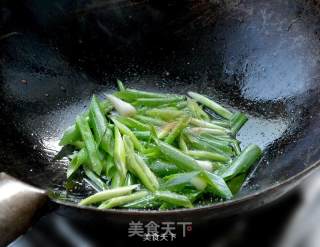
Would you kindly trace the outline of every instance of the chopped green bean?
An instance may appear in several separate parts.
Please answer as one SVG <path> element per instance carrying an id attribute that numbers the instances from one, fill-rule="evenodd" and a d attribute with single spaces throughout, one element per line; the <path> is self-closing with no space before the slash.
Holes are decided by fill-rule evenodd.
<path id="1" fill-rule="evenodd" d="M 67 178 L 71 177 L 79 168 L 81 165 L 88 161 L 88 158 L 86 150 L 84 148 L 79 151 L 79 152 L 74 155 L 72 159 L 69 168 L 68 166 L 67 174 Z"/>
<path id="2" fill-rule="evenodd" d="M 115 138 L 114 153 L 114 161 L 122 181 L 124 181 L 127 173 L 126 162 L 126 154 L 124 144 L 119 130 L 116 126 L 114 130 L 115 135 L 114 140 Z"/>
<path id="3" fill-rule="evenodd" d="M 213 152 L 204 151 L 198 150 L 189 150 L 185 152 L 188 155 L 196 159 L 200 159 L 216 161 L 223 162 L 228 162 L 230 161 L 230 157 L 224 155 L 219 153 Z"/>
<path id="4" fill-rule="evenodd" d="M 150 126 L 146 124 L 142 123 L 139 121 L 133 118 L 120 116 L 116 116 L 115 119 L 117 120 L 128 127 L 132 129 L 135 129 L 141 131 L 148 131 L 150 130 Z"/>
<path id="5" fill-rule="evenodd" d="M 96 96 L 93 96 L 92 99 L 90 106 L 89 111 L 90 120 L 94 135 L 96 141 L 104 151 L 111 155 L 113 154 L 113 147 L 112 132 L 107 125 L 107 122 L 105 117 L 101 110 L 97 99 Z"/>
<path id="6" fill-rule="evenodd" d="M 201 170 L 201 168 L 198 164 L 196 160 L 189 156 L 185 154 L 176 148 L 168 144 L 161 141 L 158 141 L 158 145 L 161 151 L 165 156 L 168 160 L 173 162 L 181 169 L 186 171 Z"/>
<path id="7" fill-rule="evenodd" d="M 134 146 L 137 150 L 142 152 L 144 149 L 141 143 L 140 142 L 131 130 L 126 126 L 118 121 L 114 118 L 111 118 L 112 120 L 115 124 L 117 128 L 118 128 L 122 135 L 126 135 L 129 136 L 134 145 Z"/>
<path id="8" fill-rule="evenodd" d="M 172 144 L 175 140 L 180 134 L 188 125 L 190 121 L 190 118 L 188 117 L 183 117 L 185 118 L 181 118 L 165 139 L 164 142 L 169 143 L 167 144 Z"/>
<path id="9" fill-rule="evenodd" d="M 231 121 L 231 129 L 234 135 L 235 134 L 241 129 L 241 128 L 248 120 L 248 118 L 242 113 L 238 112 L 234 114 L 230 121 Z"/>
<path id="10" fill-rule="evenodd" d="M 193 208 L 193 206 L 191 202 L 188 197 L 175 193 L 168 191 L 157 191 L 155 194 L 156 198 L 167 203 L 188 208 Z"/>
<path id="11" fill-rule="evenodd" d="M 193 92 L 189 92 L 188 95 L 200 103 L 212 110 L 219 115 L 229 120 L 231 119 L 233 114 L 228 110 L 219 104 L 208 98 L 200 94 Z"/>
<path id="12" fill-rule="evenodd" d="M 136 192 L 129 195 L 126 195 L 112 198 L 109 200 L 101 204 L 98 208 L 101 209 L 108 209 L 121 206 L 131 202 L 133 202 L 142 198 L 148 195 L 148 192 L 146 191 L 139 191 L 141 192 Z"/>
<path id="13" fill-rule="evenodd" d="M 126 90 L 124 85 L 122 81 L 118 79 L 117 80 L 117 84 L 119 91 L 125 91 Z"/>
<path id="14" fill-rule="evenodd" d="M 102 190 L 108 189 L 108 186 L 93 172 L 88 168 L 86 167 L 84 167 L 85 175 L 97 186 L 98 186 L 99 189 Z"/>
<path id="15" fill-rule="evenodd" d="M 146 116 L 140 115 L 135 115 L 134 118 L 146 124 L 154 125 L 157 126 L 161 126 L 165 124 L 166 124 L 166 122 L 162 120 Z"/>
<path id="16" fill-rule="evenodd" d="M 129 136 L 124 136 L 123 139 L 124 139 L 124 143 L 127 155 L 127 162 L 128 168 L 134 175 L 138 177 L 144 186 L 151 191 L 155 191 L 159 186 L 158 182 L 156 178 L 148 166 L 143 162 L 141 162 L 142 158 L 137 161 L 138 156 L 134 153 L 133 144 Z"/>
<path id="17" fill-rule="evenodd" d="M 221 175 L 225 180 L 229 180 L 241 173 L 243 173 L 247 172 L 250 167 L 261 158 L 262 154 L 262 152 L 260 148 L 256 145 L 252 144 L 248 145 L 243 151 L 232 163 L 225 171 L 221 173 Z"/>
<path id="18" fill-rule="evenodd" d="M 152 117 L 159 118 L 166 121 L 171 121 L 176 119 L 182 116 L 187 114 L 182 111 L 169 108 L 163 108 L 157 109 L 155 108 L 153 109 L 148 110 L 144 113 L 148 116 Z"/>
<path id="19" fill-rule="evenodd" d="M 180 169 L 175 165 L 171 163 L 166 162 L 161 160 L 157 160 L 152 162 L 149 164 L 149 167 L 154 174 L 160 177 L 169 176 L 167 175 L 174 174 L 182 171 Z"/>
<path id="20" fill-rule="evenodd" d="M 130 193 L 137 188 L 138 188 L 138 185 L 131 185 L 133 186 L 120 187 L 118 188 L 105 190 L 97 193 L 86 198 L 79 202 L 79 205 L 88 205 L 96 203 L 103 201 L 105 201 L 112 198 L 128 194 Z"/>
<path id="21" fill-rule="evenodd" d="M 79 116 L 78 118 L 77 116 L 76 123 L 77 127 L 80 131 L 83 140 L 84 140 L 90 163 L 94 172 L 99 175 L 100 174 L 103 167 L 99 156 L 97 144 L 96 144 L 88 123 L 84 118 Z"/>
<path id="22" fill-rule="evenodd" d="M 182 96 L 174 96 L 174 97 L 156 98 L 140 98 L 135 101 L 134 100 L 134 105 L 139 106 L 156 106 L 160 106 L 164 104 L 169 104 L 176 103 L 183 100 L 185 98 Z"/>

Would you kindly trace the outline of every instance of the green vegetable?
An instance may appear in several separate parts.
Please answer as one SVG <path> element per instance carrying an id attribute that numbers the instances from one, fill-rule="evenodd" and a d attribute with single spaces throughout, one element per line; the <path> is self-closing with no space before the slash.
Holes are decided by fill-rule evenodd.
<path id="1" fill-rule="evenodd" d="M 166 121 L 171 121 L 176 119 L 181 116 L 186 115 L 184 112 L 177 110 L 169 108 L 165 108 L 157 109 L 156 108 L 148 110 L 144 113 L 148 116 L 156 118 L 159 118 Z"/>
<path id="2" fill-rule="evenodd" d="M 146 191 L 141 191 L 129 195 L 116 197 L 109 200 L 101 204 L 98 208 L 101 209 L 108 209 L 121 206 L 128 203 L 138 200 L 148 195 L 148 192 Z"/>
<path id="3" fill-rule="evenodd" d="M 200 94 L 194 92 L 190 92 L 187 94 L 198 102 L 204 105 L 219 115 L 229 120 L 232 118 L 232 113 L 228 110 L 219 104 L 208 98 Z"/>
<path id="4" fill-rule="evenodd" d="M 181 172 L 181 170 L 174 164 L 169 163 L 161 160 L 157 160 L 152 162 L 149 164 L 149 168 L 153 171 L 152 172 L 159 177 L 162 177 Z"/>
<path id="5" fill-rule="evenodd" d="M 126 90 L 124 85 L 123 84 L 121 80 L 117 79 L 117 84 L 119 91 L 125 91 Z"/>
<path id="6" fill-rule="evenodd" d="M 193 208 L 193 206 L 191 202 L 188 197 L 175 193 L 168 191 L 159 191 L 155 193 L 156 198 L 164 202 L 178 206 L 189 208 Z"/>
<path id="7" fill-rule="evenodd" d="M 97 145 L 92 134 L 88 123 L 83 117 L 79 116 L 76 120 L 76 124 L 81 134 L 82 138 L 84 141 L 86 149 L 88 153 L 89 160 L 93 171 L 97 174 L 100 175 L 102 168 L 103 168 L 102 163 L 99 156 L 98 149 Z"/>
<path id="8" fill-rule="evenodd" d="M 142 123 L 139 121 L 135 119 L 129 117 L 117 116 L 114 118 L 117 120 L 128 127 L 132 129 L 134 129 L 142 131 L 149 131 L 151 127 L 146 124 Z"/>
<path id="9" fill-rule="evenodd" d="M 168 136 L 165 138 L 164 142 L 169 143 L 167 144 L 172 144 L 175 140 L 180 134 L 188 125 L 190 120 L 190 118 L 186 117 L 182 118 L 179 121 L 170 132 Z"/>
<path id="10" fill-rule="evenodd" d="M 133 145 L 129 137 L 128 136 L 124 136 L 123 138 L 126 152 L 127 154 L 127 161 L 128 169 L 137 177 L 138 177 L 144 186 L 151 191 L 155 191 L 159 188 L 159 184 L 155 176 L 150 169 L 143 161 L 139 156 L 134 153 Z"/>
<path id="11" fill-rule="evenodd" d="M 216 161 L 223 162 L 229 162 L 230 160 L 230 158 L 228 156 L 220 154 L 220 153 L 204 151 L 196 150 L 191 150 L 184 152 L 188 155 L 196 159 L 200 159 Z"/>
<path id="12" fill-rule="evenodd" d="M 97 193 L 86 198 L 79 202 L 79 205 L 88 205 L 108 200 L 112 198 L 128 194 L 130 193 L 137 188 L 138 188 L 138 185 L 133 185 L 131 186 L 121 187 L 113 189 L 105 190 Z"/>
<path id="13" fill-rule="evenodd" d="M 85 174 L 95 186 L 96 188 L 97 186 L 99 190 L 103 190 L 108 189 L 108 186 L 93 172 L 88 168 L 86 167 L 84 167 L 84 170 Z"/>
<path id="14" fill-rule="evenodd" d="M 88 156 L 86 150 L 84 148 L 79 151 L 79 152 L 74 155 L 73 156 L 69 168 L 68 166 L 67 174 L 67 178 L 69 178 L 78 170 L 80 166 L 88 161 Z"/>
<path id="15" fill-rule="evenodd" d="M 188 92 L 191 98 L 181 95 L 150 92 L 126 88 L 121 81 L 117 80 L 118 91 L 113 94 L 106 95 L 107 99 L 101 101 L 93 95 L 88 111 L 77 117 L 75 123 L 64 132 L 60 145 L 68 145 L 59 156 L 69 155 L 70 162 L 67 172 L 66 190 L 70 190 L 76 179 L 82 179 L 98 192 L 80 201 L 79 205 L 92 205 L 101 209 L 115 208 L 138 209 L 151 209 L 168 210 L 181 207 L 191 208 L 196 204 L 218 199 L 227 200 L 240 190 L 251 166 L 261 158 L 262 152 L 258 146 L 252 145 L 241 151 L 236 135 L 248 119 L 243 113 L 237 112 L 233 113 L 214 101 L 198 93 Z M 65 150 L 74 151 L 72 155 Z"/>
<path id="16" fill-rule="evenodd" d="M 233 134 L 236 134 L 241 128 L 248 120 L 248 118 L 242 113 L 239 112 L 235 113 L 232 117 L 230 121 L 231 121 L 231 130 Z"/>
<path id="17" fill-rule="evenodd" d="M 115 124 L 117 128 L 118 128 L 122 135 L 126 135 L 129 136 L 134 145 L 134 146 L 137 150 L 142 152 L 144 149 L 142 145 L 135 135 L 134 134 L 129 128 L 118 121 L 114 118 L 111 118 L 112 120 Z"/>
<path id="18" fill-rule="evenodd" d="M 113 142 L 112 137 L 113 133 L 112 132 L 107 125 L 107 122 L 105 117 L 101 110 L 97 99 L 96 96 L 93 96 L 92 99 L 90 106 L 89 111 L 90 120 L 94 135 L 96 143 L 98 143 L 102 149 L 111 155 L 113 154 Z"/>
<path id="19" fill-rule="evenodd" d="M 220 174 L 225 180 L 229 180 L 241 173 L 243 173 L 247 172 L 250 167 L 261 158 L 262 154 L 262 153 L 261 149 L 256 145 L 252 144 L 248 146 L 243 151 L 232 163 L 227 169 Z"/>
<path id="20" fill-rule="evenodd" d="M 165 156 L 168 160 L 174 162 L 178 168 L 179 168 L 186 171 L 201 170 L 201 168 L 198 164 L 196 160 L 189 156 L 185 154 L 176 148 L 168 144 L 161 141 L 158 141 L 158 145 L 160 149 L 160 150 Z"/>
<path id="21" fill-rule="evenodd" d="M 119 176 L 122 178 L 119 180 L 124 181 L 127 173 L 126 162 L 126 156 L 124 144 L 120 133 L 118 128 L 116 126 L 114 130 L 115 134 L 115 138 L 114 136 L 115 141 L 114 150 L 114 158 L 115 164 L 119 173 Z"/>
<path id="22" fill-rule="evenodd" d="M 179 101 L 183 100 L 185 98 L 182 96 L 172 96 L 174 97 L 156 98 L 140 98 L 135 101 L 134 100 L 134 105 L 137 106 L 159 106 L 165 104 L 169 104 L 176 103 Z"/>

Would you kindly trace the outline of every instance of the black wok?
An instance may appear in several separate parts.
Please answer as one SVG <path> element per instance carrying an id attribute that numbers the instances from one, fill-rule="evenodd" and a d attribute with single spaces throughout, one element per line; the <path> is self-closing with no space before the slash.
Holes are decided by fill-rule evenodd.
<path id="1" fill-rule="evenodd" d="M 232 200 L 198 208 L 160 212 L 156 211 L 108 210 L 104 211 L 78 206 L 69 202 L 51 199 L 50 204 L 59 206 L 67 216 L 122 224 L 132 220 L 185 220 L 198 221 L 243 213 L 275 200 L 289 191 L 319 165 L 320 121 L 319 101 L 320 91 L 320 51 L 319 6 L 316 1 L 290 0 L 152 1 L 114 1 L 28 0 L 24 1 L 3 1 L 0 8 L 0 66 L 0 170 L 18 179 L 42 189 L 64 190 L 66 161 L 53 159 L 60 149 L 57 143 L 64 129 L 71 124 L 78 113 L 84 110 L 92 94 L 101 94 L 115 89 L 115 78 L 122 79 L 129 87 L 154 91 L 185 93 L 192 90 L 211 96 L 228 107 L 246 112 L 251 119 L 238 135 L 243 145 L 257 142 L 264 150 L 263 159 L 255 166 L 240 193 Z M 14 193 L 1 201 L 0 215 L 2 220 L 15 215 L 21 224 L 29 220 L 46 196 L 40 190 L 27 193 L 28 189 L 24 187 L 22 193 Z M 5 186 L 10 179 L 3 174 L 1 185 Z M 18 196 L 23 198 L 26 209 L 22 209 Z M 40 195 L 41 200 L 37 201 L 35 194 Z M 74 198 L 80 196 L 75 191 Z M 4 207 L 10 203 L 10 208 Z M 16 190 L 21 192 L 17 185 Z"/>

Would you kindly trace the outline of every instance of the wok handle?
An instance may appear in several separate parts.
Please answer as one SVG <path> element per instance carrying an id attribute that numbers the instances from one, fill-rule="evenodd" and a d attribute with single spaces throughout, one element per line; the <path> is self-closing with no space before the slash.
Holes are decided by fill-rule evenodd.
<path id="1" fill-rule="evenodd" d="M 0 246 L 5 246 L 27 230 L 31 225 L 35 217 L 37 212 L 43 207 L 48 199 L 46 191 L 37 188 L 22 182 L 4 173 L 0 173 L 0 242 Z"/>

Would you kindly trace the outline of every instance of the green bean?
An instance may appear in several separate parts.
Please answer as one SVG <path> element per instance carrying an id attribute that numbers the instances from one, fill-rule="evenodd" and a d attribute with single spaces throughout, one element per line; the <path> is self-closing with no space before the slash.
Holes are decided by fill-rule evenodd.
<path id="1" fill-rule="evenodd" d="M 189 98 L 187 100 L 187 104 L 189 109 L 191 112 L 193 117 L 199 119 L 208 120 L 210 119 L 207 113 L 203 111 L 201 107 L 193 100 Z"/>
<path id="2" fill-rule="evenodd" d="M 216 152 L 217 152 L 223 155 L 228 155 L 228 156 L 233 154 L 233 151 L 231 147 L 223 142 L 215 141 L 211 139 L 206 139 L 189 135 L 185 135 L 188 137 L 188 140 L 193 148 L 205 151 Z"/>
<path id="3" fill-rule="evenodd" d="M 148 195 L 140 199 L 133 202 L 132 202 L 122 205 L 122 208 L 127 208 L 142 209 L 153 208 L 157 208 L 159 207 L 161 203 L 156 199 L 155 195 L 151 194 Z"/>
<path id="4" fill-rule="evenodd" d="M 168 176 L 168 175 L 177 173 L 182 171 L 174 164 L 170 163 L 161 160 L 157 160 L 152 162 L 149 164 L 149 167 L 154 174 L 160 177 Z"/>
<path id="5" fill-rule="evenodd" d="M 194 134 L 199 134 L 197 135 L 206 134 L 211 134 L 215 136 L 228 136 L 229 132 L 230 134 L 231 132 L 230 130 L 222 129 L 214 128 L 216 129 L 210 128 L 194 127 L 196 128 L 189 128 L 188 127 L 187 132 Z"/>
<path id="6" fill-rule="evenodd" d="M 227 162 L 226 163 L 230 161 L 230 157 L 227 156 L 219 153 L 213 152 L 204 151 L 198 150 L 189 150 L 185 152 L 188 155 L 196 159 L 207 160 L 223 162 Z"/>
<path id="7" fill-rule="evenodd" d="M 231 127 L 230 121 L 224 120 L 211 120 L 210 123 L 212 123 L 212 124 L 220 126 L 225 128 L 230 129 Z"/>
<path id="8" fill-rule="evenodd" d="M 111 118 L 114 123 L 121 133 L 122 135 L 126 135 L 129 136 L 134 145 L 134 146 L 138 151 L 143 152 L 144 148 L 140 142 L 131 130 L 126 126 L 118 121 L 114 118 Z"/>
<path id="9" fill-rule="evenodd" d="M 188 208 L 193 208 L 193 206 L 190 200 L 186 196 L 175 193 L 168 191 L 157 191 L 155 194 L 156 198 L 167 203 Z"/>
<path id="10" fill-rule="evenodd" d="M 172 122 L 168 123 L 163 126 L 160 129 L 157 134 L 157 137 L 160 139 L 162 139 L 166 137 L 170 132 L 177 124 L 176 122 Z"/>
<path id="11" fill-rule="evenodd" d="M 127 173 L 126 162 L 126 154 L 124 144 L 119 130 L 116 126 L 114 129 L 114 137 L 115 141 L 114 150 L 114 161 L 122 181 L 124 181 Z"/>
<path id="12" fill-rule="evenodd" d="M 175 106 L 176 108 L 180 110 L 186 107 L 187 107 L 188 103 L 187 105 L 187 101 L 182 101 L 178 102 Z"/>
<path id="13" fill-rule="evenodd" d="M 94 172 L 99 175 L 100 174 L 103 167 L 99 155 L 98 148 L 95 142 L 88 123 L 84 118 L 79 116 L 78 118 L 77 116 L 76 123 L 77 127 L 80 131 L 83 140 L 84 140 L 90 163 Z"/>
<path id="14" fill-rule="evenodd" d="M 231 119 L 233 114 L 228 110 L 219 104 L 208 98 L 200 94 L 193 92 L 188 92 L 189 96 L 196 100 L 198 102 L 204 105 L 219 115 L 229 120 Z"/>
<path id="15" fill-rule="evenodd" d="M 125 91 L 126 90 L 124 85 L 122 81 L 118 79 L 117 80 L 117 84 L 119 91 Z"/>
<path id="16" fill-rule="evenodd" d="M 183 134 L 180 134 L 179 141 L 179 147 L 181 151 L 186 152 L 188 149 L 188 147 L 184 139 L 184 138 Z"/>
<path id="17" fill-rule="evenodd" d="M 203 120 L 192 118 L 191 119 L 190 123 L 195 126 L 203 128 L 205 128 L 218 129 L 223 131 L 230 132 L 230 130 L 217 124 L 215 124 L 212 122 L 208 122 Z"/>
<path id="18" fill-rule="evenodd" d="M 135 158 L 137 162 L 140 166 L 144 172 L 145 176 L 146 175 L 153 186 L 152 187 L 156 189 L 160 188 L 159 187 L 159 183 L 156 176 L 154 174 L 150 169 L 143 159 L 137 154 L 135 154 Z M 151 191 L 153 191 L 152 188 Z"/>
<path id="19" fill-rule="evenodd" d="M 104 151 L 111 155 L 113 155 L 113 148 L 112 131 L 108 128 L 106 119 L 100 108 L 98 101 L 98 100 L 95 95 L 94 97 L 93 95 L 92 100 L 90 105 L 89 112 L 90 120 L 94 135 L 96 141 Z"/>
<path id="20" fill-rule="evenodd" d="M 81 135 L 79 130 L 78 129 L 75 124 L 70 126 L 69 126 L 65 132 L 64 133 L 59 143 L 59 145 L 63 146 L 69 144 L 71 144 L 81 139 Z M 100 105 L 101 111 L 105 114 L 111 111 L 113 107 L 110 103 L 109 101 L 105 100 L 103 101 L 101 101 L 99 105 Z M 88 111 L 84 113 L 84 117 L 88 120 L 89 112 L 90 111 Z"/>
<path id="21" fill-rule="evenodd" d="M 166 121 L 170 121 L 175 120 L 179 117 L 180 117 L 187 114 L 182 111 L 169 108 L 161 108 L 159 109 L 151 109 L 146 111 L 145 114 L 148 116 L 156 118 L 159 118 Z"/>
<path id="22" fill-rule="evenodd" d="M 111 184 L 111 188 L 117 188 L 123 186 L 125 183 L 125 178 L 123 178 L 123 177 L 118 170 L 116 170 L 112 178 Z"/>
<path id="23" fill-rule="evenodd" d="M 194 178 L 198 176 L 200 174 L 199 170 L 194 172 L 178 173 L 167 176 L 163 178 L 165 182 L 162 184 L 161 188 L 167 190 L 180 192 L 187 187 L 194 187 L 194 186 L 191 182 Z"/>
<path id="24" fill-rule="evenodd" d="M 165 156 L 168 160 L 174 162 L 178 168 L 179 168 L 186 171 L 201 170 L 201 168 L 198 164 L 196 160 L 170 145 L 161 141 L 157 141 L 157 145 L 159 146 L 160 150 Z"/>
<path id="25" fill-rule="evenodd" d="M 149 131 L 133 131 L 133 133 L 139 140 L 148 141 L 151 139 L 151 132 Z"/>
<path id="26" fill-rule="evenodd" d="M 150 147 L 152 148 L 145 149 L 143 153 L 143 155 L 147 158 L 152 159 L 156 159 L 160 157 L 161 156 L 161 152 L 160 152 L 159 148 L 155 147 Z"/>
<path id="27" fill-rule="evenodd" d="M 134 118 L 146 124 L 149 124 L 157 126 L 161 126 L 165 124 L 166 124 L 166 122 L 162 120 L 154 118 L 141 115 L 135 115 Z"/>
<path id="28" fill-rule="evenodd" d="M 112 179 L 117 171 L 117 169 L 114 163 L 114 161 L 113 157 L 109 155 L 108 157 L 107 155 L 106 162 L 106 166 L 105 173 L 108 178 Z"/>
<path id="29" fill-rule="evenodd" d="M 212 193 L 223 198 L 228 199 L 232 198 L 232 194 L 228 186 L 225 182 L 223 178 L 215 174 L 211 173 L 207 171 L 203 171 L 200 173 L 200 177 L 204 179 L 207 184 L 208 184 L 207 189 L 208 190 Z"/>
<path id="30" fill-rule="evenodd" d="M 80 166 L 86 162 L 87 162 L 88 158 L 87 153 L 85 149 L 82 149 L 74 155 L 71 161 L 67 171 L 67 178 L 69 178 L 78 170 Z"/>
<path id="31" fill-rule="evenodd" d="M 238 112 L 234 114 L 230 121 L 231 121 L 231 129 L 234 135 L 235 134 L 241 129 L 241 128 L 248 120 L 248 118 L 242 113 Z"/>
<path id="32" fill-rule="evenodd" d="M 127 186 L 135 184 L 135 180 L 132 174 L 129 173 L 128 172 L 125 180 L 125 184 L 124 182 L 125 186 Z"/>
<path id="33" fill-rule="evenodd" d="M 139 186 L 137 185 L 131 185 L 133 186 L 120 187 L 118 188 L 105 190 L 97 193 L 86 198 L 79 202 L 79 205 L 88 205 L 97 203 L 103 201 L 105 201 L 112 198 L 124 195 L 129 194 Z"/>
<path id="34" fill-rule="evenodd" d="M 84 171 L 86 176 L 100 189 L 98 190 L 103 190 L 108 189 L 108 187 L 95 173 L 90 170 L 90 168 L 84 167 Z"/>
<path id="35" fill-rule="evenodd" d="M 251 166 L 260 159 L 262 155 L 262 151 L 261 150 L 257 145 L 251 144 L 245 148 L 241 153 L 232 163 L 225 171 L 220 174 L 225 180 L 229 180 L 241 173 L 246 173 Z"/>
<path id="36" fill-rule="evenodd" d="M 241 154 L 241 150 L 238 142 L 234 142 L 231 144 L 237 156 L 239 156 Z"/>
<path id="37" fill-rule="evenodd" d="M 99 209 L 108 209 L 121 206 L 131 202 L 133 202 L 142 198 L 148 195 L 149 193 L 146 191 L 139 191 L 141 192 L 136 192 L 132 194 L 123 196 L 116 197 L 112 198 L 101 204 L 98 208 Z"/>
<path id="38" fill-rule="evenodd" d="M 71 144 L 81 139 L 81 135 L 79 131 L 77 130 L 76 125 L 72 125 L 68 127 L 63 134 L 63 135 L 59 143 L 59 145 L 63 146 L 64 145 Z"/>
<path id="39" fill-rule="evenodd" d="M 146 166 L 144 162 L 141 162 L 142 158 L 137 161 L 138 156 L 134 153 L 133 144 L 130 138 L 130 137 L 125 135 L 123 138 L 126 152 L 127 156 L 127 164 L 128 168 L 132 174 L 133 173 L 136 177 L 138 177 L 144 186 L 151 191 L 155 191 L 159 186 L 158 182 L 152 172 L 147 165 Z"/>
<path id="40" fill-rule="evenodd" d="M 174 96 L 174 97 L 156 98 L 140 98 L 133 102 L 135 103 L 132 103 L 136 106 L 146 106 L 150 107 L 151 106 L 160 106 L 164 104 L 169 104 L 176 103 L 183 100 L 185 98 L 182 96 Z"/>
<path id="41" fill-rule="evenodd" d="M 234 194 L 238 193 L 241 188 L 241 187 L 244 182 L 246 178 L 246 174 L 245 173 L 241 173 L 243 174 L 240 174 L 236 176 L 229 181 L 227 182 L 228 186 L 229 187 L 231 192 Z"/>
<path id="42" fill-rule="evenodd" d="M 169 143 L 167 144 L 172 144 L 175 140 L 180 134 L 188 125 L 190 121 L 190 118 L 188 117 L 184 117 L 180 119 L 175 126 L 170 132 L 169 135 L 165 138 L 164 142 Z"/>
<path id="43" fill-rule="evenodd" d="M 77 140 L 79 141 L 76 141 L 69 144 L 71 145 L 78 149 L 81 149 L 85 147 L 85 143 L 83 141 Z"/>
<path id="44" fill-rule="evenodd" d="M 114 95 L 115 95 L 120 98 L 127 101 L 132 101 L 136 100 L 140 98 L 166 98 L 172 96 L 180 96 L 178 95 L 172 94 L 156 93 L 139 90 L 130 89 L 126 89 L 126 90 L 114 93 Z"/>
<path id="45" fill-rule="evenodd" d="M 139 121 L 133 118 L 120 116 L 116 116 L 115 119 L 117 120 L 128 127 L 132 129 L 135 129 L 141 131 L 148 131 L 150 130 L 150 126 L 146 124 L 142 123 Z"/>

